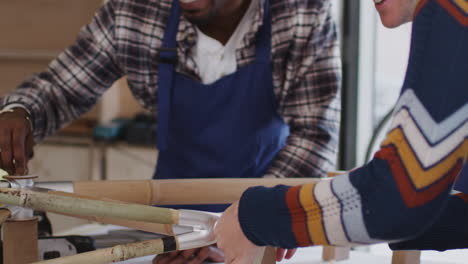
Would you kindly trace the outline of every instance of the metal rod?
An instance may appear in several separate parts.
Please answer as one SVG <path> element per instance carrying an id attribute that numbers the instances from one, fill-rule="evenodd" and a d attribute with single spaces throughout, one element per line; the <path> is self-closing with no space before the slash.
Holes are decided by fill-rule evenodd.
<path id="1" fill-rule="evenodd" d="M 58 191 L 72 193 L 74 192 L 74 189 L 73 182 L 69 181 L 51 181 L 49 182 L 35 182 L 34 186 L 36 187 L 48 189 Z"/>

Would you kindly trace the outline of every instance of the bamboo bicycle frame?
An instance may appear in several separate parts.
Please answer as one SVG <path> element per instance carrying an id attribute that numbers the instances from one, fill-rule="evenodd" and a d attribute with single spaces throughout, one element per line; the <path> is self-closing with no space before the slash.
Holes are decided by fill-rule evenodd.
<path id="1" fill-rule="evenodd" d="M 279 184 L 292 185 L 298 185 L 318 181 L 318 179 L 302 178 L 293 178 L 277 179 L 266 178 L 262 179 L 208 179 L 136 181 L 112 181 L 36 183 L 36 187 L 19 189 L 0 187 L 0 202 L 5 204 L 14 205 L 40 210 L 75 216 L 107 223 L 118 224 L 148 231 L 171 235 L 166 238 L 118 246 L 114 247 L 46 261 L 40 263 L 60 264 L 77 263 L 106 263 L 125 260 L 136 257 L 204 246 L 214 243 L 211 231 L 216 219 L 208 216 L 182 210 L 175 210 L 155 207 L 147 205 L 188 204 L 220 204 L 231 203 L 239 199 L 241 195 L 248 187 L 261 185 L 271 187 Z M 205 225 L 201 230 L 206 233 L 195 235 L 191 233 L 178 236 L 174 236 L 174 225 L 182 225 L 193 224 L 193 218 L 199 218 L 196 226 Z M 60 190 L 66 189 L 72 193 L 51 190 L 55 187 Z M 203 239 L 197 242 L 197 236 Z M 40 189 L 46 187 L 50 189 Z"/>

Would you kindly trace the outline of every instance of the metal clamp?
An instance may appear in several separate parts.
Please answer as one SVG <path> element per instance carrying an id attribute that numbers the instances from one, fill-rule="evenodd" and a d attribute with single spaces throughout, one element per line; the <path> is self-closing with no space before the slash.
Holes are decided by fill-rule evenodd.
<path id="1" fill-rule="evenodd" d="M 7 181 L 0 184 L 0 187 L 9 187 L 19 189 L 28 189 L 34 187 L 34 179 L 39 177 L 36 175 L 27 175 L 25 176 L 6 176 L 2 177 Z M 25 208 L 17 206 L 12 206 L 8 205 L 3 207 L 8 209 L 11 212 L 9 220 L 10 219 L 17 221 L 25 221 L 30 220 L 35 218 L 34 214 L 32 209 Z M 21 197 L 21 199 L 26 199 L 26 197 Z"/>
<path id="2" fill-rule="evenodd" d="M 219 214 L 211 213 L 202 211 L 188 210 L 179 210 L 179 226 L 191 227 L 193 230 L 192 232 L 180 235 L 177 236 L 179 245 L 179 250 L 189 249 L 211 245 L 216 243 L 214 232 L 214 227 L 219 218 Z"/>

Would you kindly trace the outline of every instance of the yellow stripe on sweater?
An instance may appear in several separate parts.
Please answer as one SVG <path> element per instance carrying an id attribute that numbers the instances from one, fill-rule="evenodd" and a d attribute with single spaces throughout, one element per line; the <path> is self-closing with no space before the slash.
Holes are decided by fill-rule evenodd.
<path id="1" fill-rule="evenodd" d="M 468 13 L 468 1 L 466 0 L 454 0 L 455 4 L 456 4 L 463 10 L 464 10 L 465 13 Z"/>
<path id="2" fill-rule="evenodd" d="M 327 240 L 325 234 L 324 228 L 322 222 L 322 212 L 319 205 L 314 198 L 313 191 L 317 184 L 309 184 L 302 187 L 299 194 L 300 198 L 300 202 L 304 209 L 306 213 L 307 221 L 307 225 L 309 234 L 314 245 L 323 245 L 327 244 Z"/>
<path id="3" fill-rule="evenodd" d="M 386 140 L 382 144 L 382 146 L 386 146 L 392 144 L 396 146 L 399 155 L 413 183 L 417 189 L 425 188 L 438 180 L 446 174 L 456 163 L 459 159 L 464 157 L 468 148 L 468 140 L 464 140 L 453 152 L 431 168 L 426 170 L 420 164 L 415 154 L 408 143 L 401 128 L 396 128 L 388 135 Z M 414 144 L 418 144 L 418 142 L 414 142 Z"/>

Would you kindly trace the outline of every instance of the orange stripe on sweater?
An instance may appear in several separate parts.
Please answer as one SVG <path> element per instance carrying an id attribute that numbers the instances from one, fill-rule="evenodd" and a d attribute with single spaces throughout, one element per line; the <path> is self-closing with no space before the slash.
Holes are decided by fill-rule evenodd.
<path id="1" fill-rule="evenodd" d="M 456 196 L 460 198 L 466 202 L 467 204 L 468 202 L 468 194 L 463 193 L 459 193 L 454 196 Z"/>
<path id="2" fill-rule="evenodd" d="M 415 17 L 419 14 L 420 10 L 425 6 L 423 5 L 426 5 L 429 0 L 420 0 L 416 5 L 415 11 L 414 14 L 413 18 L 414 17 Z"/>
<path id="3" fill-rule="evenodd" d="M 289 189 L 286 195 L 286 202 L 291 216 L 292 226 L 292 230 L 294 234 L 298 246 L 308 246 L 312 244 L 312 242 L 308 233 L 307 221 L 306 214 L 300 203 L 299 195 L 301 186 L 297 186 Z"/>
<path id="4" fill-rule="evenodd" d="M 403 165 L 416 189 L 422 189 L 428 187 L 441 178 L 442 175 L 452 168 L 457 161 L 465 155 L 463 150 L 468 149 L 468 140 L 464 140 L 460 145 L 436 164 L 427 169 L 423 168 L 411 146 L 402 129 L 398 127 L 389 132 L 386 139 L 382 144 L 382 146 L 393 145 L 397 147 L 397 154 L 403 163 Z M 418 140 L 413 138 L 412 144 L 418 144 Z M 443 153 L 439 153 L 441 156 Z M 424 158 L 423 156 L 418 158 Z"/>
<path id="5" fill-rule="evenodd" d="M 453 0 L 455 4 L 461 8 L 465 13 L 467 16 L 468 14 L 468 1 L 466 0 Z"/>
<path id="6" fill-rule="evenodd" d="M 445 175 L 441 175 L 441 178 L 429 187 L 422 190 L 415 189 L 405 168 L 397 153 L 395 146 L 391 145 L 382 148 L 374 157 L 385 160 L 388 162 L 394 178 L 403 199 L 407 207 L 412 208 L 426 204 L 448 189 L 451 184 L 452 184 L 462 168 L 462 159 L 459 160 L 453 167 L 449 169 Z"/>
<path id="7" fill-rule="evenodd" d="M 437 0 L 438 3 L 453 17 L 461 24 L 464 26 L 468 26 L 468 14 L 464 13 L 456 6 L 455 5 L 452 1 L 446 0 Z M 460 6 L 460 8 L 463 8 L 463 6 Z"/>

